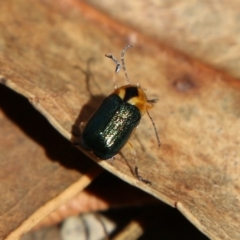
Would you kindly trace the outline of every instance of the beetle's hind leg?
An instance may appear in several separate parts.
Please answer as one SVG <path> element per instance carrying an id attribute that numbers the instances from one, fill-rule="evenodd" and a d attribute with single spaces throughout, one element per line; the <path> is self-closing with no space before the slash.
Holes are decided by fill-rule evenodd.
<path id="1" fill-rule="evenodd" d="M 133 172 L 136 178 L 139 178 L 137 179 L 147 184 L 151 185 L 152 183 L 148 180 L 141 177 L 138 172 L 138 168 L 135 164 L 134 172 Z"/>
<path id="2" fill-rule="evenodd" d="M 138 170 L 138 160 L 136 152 L 133 147 L 131 143 L 129 141 L 127 144 L 131 150 L 132 151 L 132 155 L 134 156 L 135 163 L 135 167 L 133 168 L 131 168 L 131 170 L 134 176 L 139 180 L 147 184 L 151 185 L 151 182 L 149 180 L 145 179 L 141 176 L 139 175 Z"/>

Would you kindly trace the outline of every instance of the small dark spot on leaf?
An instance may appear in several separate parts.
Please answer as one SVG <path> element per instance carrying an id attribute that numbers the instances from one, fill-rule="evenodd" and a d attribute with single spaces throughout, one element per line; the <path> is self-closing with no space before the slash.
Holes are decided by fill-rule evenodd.
<path id="1" fill-rule="evenodd" d="M 190 185 L 186 184 L 183 186 L 185 190 L 190 191 L 192 191 L 192 187 Z"/>
<path id="2" fill-rule="evenodd" d="M 175 80 L 173 83 L 174 88 L 178 91 L 183 92 L 187 92 L 195 88 L 196 86 L 192 78 L 188 75 L 185 75 Z"/>

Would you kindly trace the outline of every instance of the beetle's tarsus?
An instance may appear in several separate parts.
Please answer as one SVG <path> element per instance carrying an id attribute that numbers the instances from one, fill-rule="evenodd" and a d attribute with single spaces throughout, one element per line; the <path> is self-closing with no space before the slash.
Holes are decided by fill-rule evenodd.
<path id="1" fill-rule="evenodd" d="M 138 172 L 138 167 L 135 167 L 134 171 L 134 175 L 141 181 L 149 185 L 153 184 L 148 180 L 141 177 Z"/>

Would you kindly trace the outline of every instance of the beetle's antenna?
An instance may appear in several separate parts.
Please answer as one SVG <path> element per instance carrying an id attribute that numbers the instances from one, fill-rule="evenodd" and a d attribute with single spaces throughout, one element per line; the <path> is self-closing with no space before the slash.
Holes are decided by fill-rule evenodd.
<path id="1" fill-rule="evenodd" d="M 128 77 L 126 69 L 125 64 L 124 58 L 125 52 L 127 49 L 132 47 L 132 45 L 127 45 L 123 50 L 121 54 L 121 59 L 122 65 L 125 75 L 126 79 L 128 83 L 129 85 L 130 83 L 129 78 Z"/>
<path id="2" fill-rule="evenodd" d="M 146 111 L 152 123 L 155 133 L 157 140 L 159 148 L 161 144 L 160 142 L 160 139 L 158 134 L 156 126 L 151 116 L 148 111 Z"/>
<path id="3" fill-rule="evenodd" d="M 116 76 L 119 71 L 120 71 L 121 67 L 121 65 L 115 57 L 111 54 L 105 54 L 105 56 L 111 59 L 115 62 L 116 66 L 114 76 L 113 74 L 113 79 L 114 89 L 117 89 L 116 80 Z"/>
<path id="4" fill-rule="evenodd" d="M 114 89 L 117 89 L 116 80 L 116 76 L 118 72 L 119 72 L 121 68 L 121 64 L 118 61 L 113 55 L 108 53 L 109 54 L 105 54 L 105 56 L 111 59 L 115 62 L 116 66 L 115 71 L 113 78 Z M 122 51 L 121 55 L 121 59 L 122 65 L 125 75 L 126 79 L 128 83 L 129 85 L 130 83 L 126 70 L 124 58 L 125 52 L 127 49 L 132 47 L 132 45 L 127 45 Z"/>

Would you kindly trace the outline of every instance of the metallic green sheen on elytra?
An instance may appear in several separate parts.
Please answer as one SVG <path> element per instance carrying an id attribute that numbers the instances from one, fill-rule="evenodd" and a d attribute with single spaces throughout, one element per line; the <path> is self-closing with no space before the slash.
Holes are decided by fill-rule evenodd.
<path id="1" fill-rule="evenodd" d="M 141 117 L 140 111 L 136 106 L 132 105 L 127 102 L 122 100 L 117 94 L 112 94 L 105 99 L 97 110 L 92 116 L 83 130 L 81 138 L 81 144 L 85 149 L 90 150 L 100 159 L 105 160 L 110 158 L 117 154 L 125 144 L 128 140 L 134 129 L 139 124 Z"/>

